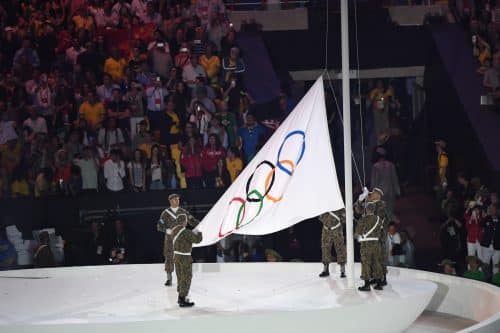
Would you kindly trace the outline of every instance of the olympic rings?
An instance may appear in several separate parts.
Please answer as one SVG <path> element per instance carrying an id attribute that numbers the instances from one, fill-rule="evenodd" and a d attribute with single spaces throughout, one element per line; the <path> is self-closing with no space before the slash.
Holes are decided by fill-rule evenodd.
<path id="1" fill-rule="evenodd" d="M 246 191 L 246 197 L 235 197 L 230 200 L 229 206 L 236 202 L 240 203 L 240 207 L 238 209 L 235 223 L 233 229 L 224 233 L 222 231 L 223 224 L 225 224 L 223 219 L 219 229 L 219 237 L 222 238 L 230 234 L 244 226 L 253 222 L 261 213 L 264 205 L 264 198 L 275 204 L 283 199 L 283 194 L 278 197 L 271 195 L 270 192 L 275 182 L 276 176 L 276 167 L 277 167 L 291 177 L 294 173 L 296 168 L 300 163 L 305 153 L 305 132 L 301 130 L 296 130 L 287 134 L 280 146 L 278 150 L 276 166 L 271 162 L 267 160 L 261 161 L 247 180 L 245 189 Z M 294 162 L 288 159 L 280 159 L 283 148 L 288 139 L 296 135 L 302 136 L 302 142 L 298 159 Z M 257 189 L 250 190 L 250 186 L 256 171 L 263 165 L 269 166 L 270 170 L 265 178 L 264 187 L 264 193 L 260 193 Z M 244 222 L 247 212 L 247 203 L 258 203 L 259 205 L 255 214 L 252 218 L 245 222 Z"/>
<path id="2" fill-rule="evenodd" d="M 284 167 L 280 160 L 281 153 L 284 146 L 284 145 L 289 138 L 295 135 L 301 135 L 302 137 L 302 145 L 300 154 L 298 159 L 296 163 L 296 166 L 298 166 L 303 157 L 303 156 L 305 152 L 305 135 L 304 131 L 299 130 L 295 130 L 295 131 L 290 132 L 284 139 L 278 151 L 277 161 L 277 167 L 279 168 L 290 176 L 292 176 L 293 170 L 289 170 Z"/>
<path id="3" fill-rule="evenodd" d="M 264 160 L 258 164 L 254 171 L 248 179 L 246 185 L 246 200 L 249 202 L 258 202 L 262 200 L 263 198 L 258 199 L 260 198 L 255 199 L 250 197 L 250 189 L 249 191 L 251 181 L 252 181 L 254 175 L 258 168 L 262 165 L 267 165 L 272 169 L 270 170 L 274 170 L 275 168 L 274 164 L 266 160 Z M 273 174 L 270 187 L 265 192 L 262 197 L 265 197 L 269 192 L 271 188 L 274 183 L 275 178 L 274 173 Z"/>

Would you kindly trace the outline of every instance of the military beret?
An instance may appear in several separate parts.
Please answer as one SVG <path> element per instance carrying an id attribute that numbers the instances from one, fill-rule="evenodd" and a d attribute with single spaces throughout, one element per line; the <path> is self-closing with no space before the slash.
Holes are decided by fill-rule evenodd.
<path id="1" fill-rule="evenodd" d="M 168 196 L 168 200 L 172 200 L 174 198 L 178 198 L 180 197 L 177 193 L 173 193 Z"/>

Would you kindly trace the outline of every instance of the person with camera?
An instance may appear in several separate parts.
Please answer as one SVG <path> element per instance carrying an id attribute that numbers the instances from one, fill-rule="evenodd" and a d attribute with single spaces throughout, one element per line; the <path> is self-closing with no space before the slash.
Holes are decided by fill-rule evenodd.
<path id="1" fill-rule="evenodd" d="M 160 76 L 156 76 L 153 82 L 153 85 L 146 89 L 147 106 L 148 112 L 148 117 L 150 121 L 150 127 L 153 131 L 159 129 L 163 118 L 162 116 L 165 111 L 165 97 L 169 94 L 167 89 L 163 87 L 162 80 Z"/>
<path id="2" fill-rule="evenodd" d="M 185 209 L 180 207 L 180 196 L 173 192 L 168 198 L 170 206 L 163 211 L 157 224 L 157 230 L 165 234 L 164 243 L 165 270 L 167 275 L 167 279 L 164 286 L 172 286 L 172 273 L 174 270 L 174 242 L 173 244 L 174 237 L 173 232 L 174 228 L 181 225 L 185 226 L 187 224 L 192 227 L 196 227 L 198 225 L 199 221 Z"/>

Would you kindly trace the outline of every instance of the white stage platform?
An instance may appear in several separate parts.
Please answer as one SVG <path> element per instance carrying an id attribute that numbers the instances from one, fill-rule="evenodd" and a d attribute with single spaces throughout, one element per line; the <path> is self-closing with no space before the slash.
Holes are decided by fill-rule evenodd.
<path id="1" fill-rule="evenodd" d="M 175 286 L 170 288 L 163 286 L 165 278 L 162 265 L 133 265 L 44 269 L 0 272 L 0 288 L 2 295 L 0 306 L 0 332 L 56 333 L 61 332 L 121 332 L 198 332 L 202 329 L 206 332 L 270 332 L 304 332 L 310 329 L 344 332 L 402 332 L 411 325 L 428 305 L 437 288 L 435 283 L 407 278 L 397 277 L 390 278 L 390 285 L 383 291 L 374 291 L 367 293 L 346 290 L 346 279 L 339 279 L 336 272 L 326 279 L 317 278 L 321 264 L 283 263 L 248 263 L 244 264 L 197 264 L 194 268 L 194 277 L 190 296 L 197 305 L 190 309 L 178 308 Z"/>

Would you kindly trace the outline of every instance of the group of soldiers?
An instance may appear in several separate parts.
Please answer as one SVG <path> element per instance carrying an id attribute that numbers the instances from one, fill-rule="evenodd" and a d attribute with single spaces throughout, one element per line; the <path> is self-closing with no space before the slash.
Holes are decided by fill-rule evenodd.
<path id="1" fill-rule="evenodd" d="M 370 193 L 365 187 L 363 192 L 359 197 L 354 206 L 354 211 L 357 222 L 355 233 L 355 237 L 360 243 L 360 251 L 362 268 L 361 277 L 364 281 L 364 285 L 358 288 L 361 291 L 370 291 L 370 285 L 375 284 L 374 289 L 381 290 L 387 283 L 386 279 L 388 255 L 387 248 L 387 238 L 388 220 L 382 190 L 375 188 Z M 165 270 L 167 275 L 165 286 L 172 286 L 172 274 L 175 268 L 177 279 L 178 305 L 182 307 L 191 307 L 195 304 L 187 298 L 192 280 L 192 245 L 202 241 L 202 234 L 194 228 L 199 224 L 198 220 L 186 210 L 180 207 L 180 199 L 178 194 L 172 194 L 168 197 L 170 206 L 163 211 L 157 224 L 157 230 L 165 234 L 164 243 Z M 337 255 L 337 262 L 340 267 L 340 277 L 345 278 L 346 248 L 343 232 L 343 225 L 345 225 L 345 209 L 324 213 L 318 217 L 323 225 L 321 242 L 323 270 L 319 276 L 326 277 L 330 275 L 329 266 L 332 261 L 331 251 L 333 245 Z"/>
<path id="2" fill-rule="evenodd" d="M 362 269 L 361 273 L 361 277 L 364 281 L 364 285 L 358 288 L 361 291 L 370 291 L 371 284 L 375 284 L 374 289 L 378 290 L 382 290 L 387 283 L 386 279 L 388 258 L 387 243 L 388 220 L 385 203 L 382 199 L 384 193 L 380 188 L 374 188 L 371 193 L 365 188 L 354 205 L 354 211 L 357 222 L 354 235 L 360 244 L 360 252 Z M 340 267 L 340 277 L 345 278 L 346 248 L 343 233 L 343 226 L 345 223 L 345 209 L 326 213 L 319 216 L 319 220 L 323 223 L 321 242 L 323 270 L 319 276 L 324 277 L 329 276 L 329 265 L 332 261 L 331 251 L 333 244 L 337 257 L 337 263 Z"/>

